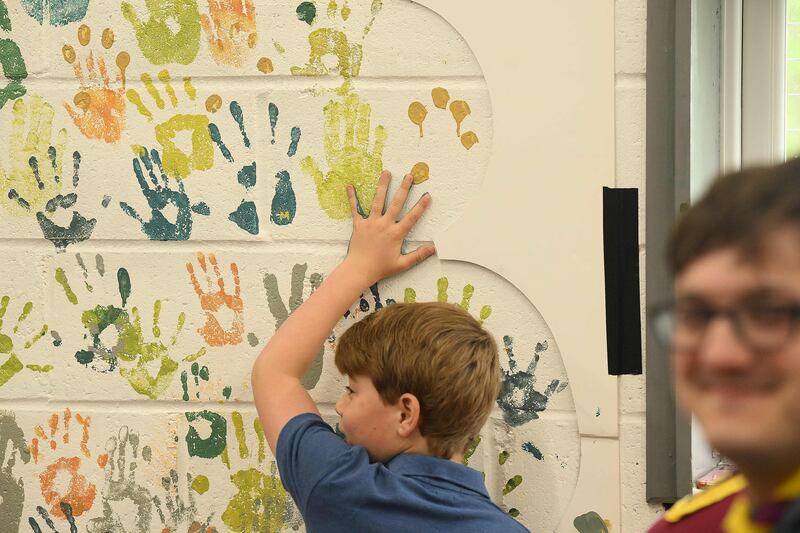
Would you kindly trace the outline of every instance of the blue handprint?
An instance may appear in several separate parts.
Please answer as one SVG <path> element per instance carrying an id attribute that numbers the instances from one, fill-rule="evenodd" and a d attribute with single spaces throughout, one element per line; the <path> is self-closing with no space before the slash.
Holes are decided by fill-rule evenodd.
<path id="1" fill-rule="evenodd" d="M 278 182 L 275 188 L 275 194 L 272 201 L 270 220 L 277 225 L 286 225 L 291 224 L 296 215 L 296 197 L 292 187 L 291 176 L 287 170 L 281 170 L 276 175 Z M 301 136 L 301 129 L 295 126 L 291 129 L 290 138 L 290 144 L 287 153 L 287 157 L 292 157 L 296 154 Z M 269 103 L 268 109 L 272 135 L 272 139 L 271 144 L 275 145 L 275 131 L 278 123 L 279 113 L 278 107 L 273 103 Z"/>
<path id="2" fill-rule="evenodd" d="M 257 235 L 259 231 L 259 218 L 255 203 L 250 200 L 243 199 L 237 209 L 229 214 L 228 218 L 242 229 L 253 235 Z M 255 187 L 257 180 L 256 161 L 252 162 L 243 166 L 238 172 L 237 178 L 239 183 L 248 193 Z M 237 101 L 232 101 L 229 106 L 231 116 L 237 124 L 245 148 L 250 148 L 251 142 L 247 134 L 244 119 L 244 114 L 241 107 Z M 218 126 L 213 122 L 207 125 L 212 141 L 216 144 L 222 155 L 227 161 L 233 163 L 235 158 L 223 140 Z"/>
<path id="3" fill-rule="evenodd" d="M 500 393 L 497 399 L 497 404 L 501 408 L 504 420 L 511 426 L 519 426 L 532 420 L 539 418 L 538 413 L 545 410 L 551 395 L 563 391 L 569 383 L 553 379 L 543 393 L 534 389 L 536 378 L 535 372 L 542 353 L 548 349 L 548 342 L 537 343 L 534 352 L 533 358 L 527 369 L 518 371 L 513 350 L 513 338 L 507 335 L 503 339 L 505 349 L 509 362 L 509 370 L 502 369 L 502 383 Z"/>
<path id="4" fill-rule="evenodd" d="M 140 222 L 143 232 L 152 240 L 188 240 L 191 234 L 193 222 L 192 213 L 204 215 L 210 215 L 210 208 L 203 202 L 191 204 L 182 181 L 177 181 L 177 190 L 171 188 L 170 181 L 164 170 L 159 153 L 154 149 L 149 152 L 141 147 L 140 158 L 148 172 L 152 186 L 148 184 L 144 176 L 139 159 L 133 159 L 133 167 L 137 180 L 151 210 L 151 217 L 149 221 L 145 221 L 136 210 L 125 202 L 120 202 L 120 206 L 125 213 Z M 169 204 L 174 205 L 178 210 L 176 221 L 172 224 L 161 211 Z M 156 169 L 160 175 L 160 182 L 156 175 Z"/>
<path id="5" fill-rule="evenodd" d="M 86 15 L 88 8 L 89 0 L 22 0 L 21 2 L 27 14 L 36 20 L 40 25 L 44 23 L 46 13 L 49 24 L 55 26 L 62 26 L 82 20 Z"/>

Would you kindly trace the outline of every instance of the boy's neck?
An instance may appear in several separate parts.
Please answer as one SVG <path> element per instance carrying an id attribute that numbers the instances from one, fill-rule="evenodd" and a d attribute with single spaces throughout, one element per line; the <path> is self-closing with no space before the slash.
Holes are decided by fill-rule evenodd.
<path id="1" fill-rule="evenodd" d="M 404 453 L 433 456 L 429 449 L 427 442 L 421 434 L 418 434 L 410 446 L 400 453 Z M 456 453 L 450 457 L 450 460 L 459 464 L 463 464 L 463 453 Z"/>

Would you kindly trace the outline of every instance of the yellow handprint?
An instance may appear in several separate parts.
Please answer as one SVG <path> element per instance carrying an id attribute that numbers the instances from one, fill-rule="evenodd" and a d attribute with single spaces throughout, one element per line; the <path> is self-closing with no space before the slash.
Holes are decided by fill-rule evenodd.
<path id="1" fill-rule="evenodd" d="M 371 106 L 362 101 L 356 93 L 351 92 L 341 101 L 332 100 L 324 107 L 325 123 L 325 133 L 324 142 L 326 158 L 330 169 L 325 176 L 317 163 L 310 155 L 303 159 L 300 166 L 304 173 L 314 178 L 319 202 L 323 210 L 333 219 L 350 219 L 350 209 L 345 187 L 348 183 L 355 187 L 360 205 L 367 215 L 371 207 L 378 179 L 383 169 L 382 153 L 388 134 L 382 124 L 375 127 L 374 144 L 371 151 L 369 146 L 371 127 Z"/>
<path id="2" fill-rule="evenodd" d="M 12 130 L 9 142 L 8 169 L 0 168 L 0 197 L 5 208 L 10 214 L 18 216 L 29 216 L 33 213 L 41 211 L 47 201 L 56 196 L 62 190 L 62 154 L 66 151 L 67 133 L 65 129 L 59 130 L 56 136 L 56 143 L 52 146 L 52 125 L 54 114 L 54 108 L 42 98 L 35 95 L 27 100 L 19 99 L 14 102 L 12 109 Z"/>
<path id="3" fill-rule="evenodd" d="M 195 170 L 208 170 L 213 166 L 214 156 L 212 139 L 208 130 L 209 122 L 208 116 L 201 114 L 177 114 L 155 126 L 155 134 L 157 141 L 163 146 L 162 160 L 165 173 L 177 179 L 185 179 Z M 171 82 L 171 76 L 167 70 L 161 70 L 157 76 L 160 81 L 173 109 L 178 107 L 179 102 L 177 94 Z M 165 109 L 166 103 L 160 91 L 155 87 L 152 77 L 147 73 L 142 73 L 141 78 L 145 88 L 155 104 L 160 109 Z M 136 106 L 140 114 L 152 122 L 155 118 L 150 108 L 145 105 L 138 91 L 131 89 L 126 92 L 128 100 Z M 188 155 L 177 146 L 175 140 L 179 132 L 188 131 L 191 136 L 191 151 Z M 190 77 L 183 77 L 183 88 L 190 101 L 196 101 L 197 93 Z M 134 151 L 138 156 L 141 152 L 141 147 L 134 145 Z"/>

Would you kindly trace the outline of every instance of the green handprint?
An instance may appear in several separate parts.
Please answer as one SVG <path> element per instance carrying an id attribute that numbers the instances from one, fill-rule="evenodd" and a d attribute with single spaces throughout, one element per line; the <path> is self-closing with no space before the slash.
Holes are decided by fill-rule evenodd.
<path id="1" fill-rule="evenodd" d="M 608 533 L 609 529 L 606 521 L 597 513 L 593 511 L 577 516 L 573 521 L 573 525 L 579 533 Z"/>
<path id="2" fill-rule="evenodd" d="M 9 296 L 3 296 L 0 300 L 0 354 L 7 354 L 7 358 L 0 368 L 0 387 L 4 385 L 24 368 L 39 372 L 47 372 L 53 369 L 53 365 L 23 365 L 16 352 L 14 339 L 3 332 L 3 320 L 11 300 Z M 25 302 L 15 325 L 11 331 L 14 335 L 18 334 L 20 327 L 28 318 L 33 308 L 32 302 Z M 22 350 L 28 350 L 46 334 L 49 329 L 45 323 L 36 332 L 33 336 L 22 345 Z"/>
<path id="3" fill-rule="evenodd" d="M 240 533 L 259 531 L 272 533 L 281 531 L 288 526 L 296 529 L 301 522 L 295 511 L 294 505 L 277 475 L 276 461 L 270 461 L 270 474 L 265 473 L 266 453 L 266 443 L 262 427 L 257 416 L 252 419 L 258 447 L 256 457 L 248 446 L 243 416 L 240 412 L 235 411 L 231 414 L 238 450 L 238 456 L 240 460 L 257 459 L 258 468 L 241 468 L 229 478 L 238 491 L 231 499 L 222 517 L 223 522 L 235 532 Z M 223 453 L 223 459 L 230 469 L 229 451 L 227 447 Z"/>
<path id="4" fill-rule="evenodd" d="M 3 77 L 7 79 L 8 83 L 4 87 L 0 89 L 0 109 L 2 109 L 8 101 L 19 98 L 26 93 L 26 89 L 22 84 L 22 80 L 26 79 L 28 74 L 23 56 L 19 47 L 15 42 L 10 39 L 0 39 L 0 67 L 3 73 Z"/>
<path id="5" fill-rule="evenodd" d="M 157 299 L 153 304 L 152 341 L 145 341 L 139 310 L 134 306 L 129 313 L 126 307 L 131 291 L 130 278 L 126 269 L 120 268 L 117 274 L 122 307 L 98 305 L 82 313 L 81 322 L 93 341 L 89 349 L 76 351 L 75 358 L 80 363 L 102 372 L 112 372 L 119 366 L 119 372 L 136 392 L 151 399 L 158 399 L 171 383 L 178 369 L 178 362 L 169 355 L 185 325 L 186 315 L 182 312 L 178 314 L 176 330 L 167 343 L 162 340 L 160 322 L 162 302 Z M 78 305 L 78 299 L 69 282 L 63 268 L 57 268 L 55 276 L 56 280 L 62 287 L 69 302 L 74 305 Z M 117 343 L 109 349 L 102 340 L 103 333 L 110 328 L 116 331 Z M 182 358 L 186 362 L 194 362 L 207 351 L 203 348 L 197 352 Z M 152 365 L 158 367 L 154 376 L 147 367 Z M 78 257 L 79 265 L 83 261 Z M 86 283 L 89 292 L 91 286 Z"/>
<path id="6" fill-rule="evenodd" d="M 314 178 L 319 202 L 322 208 L 331 218 L 342 220 L 350 218 L 350 208 L 345 186 L 351 183 L 355 188 L 360 205 L 368 212 L 372 204 L 378 180 L 383 169 L 382 155 L 387 136 L 385 128 L 379 124 L 375 129 L 375 138 L 372 151 L 369 146 L 371 127 L 371 108 L 369 104 L 362 101 L 354 91 L 345 96 L 344 101 L 331 101 L 324 107 L 325 123 L 325 135 L 324 142 L 326 158 L 330 170 L 324 175 L 318 164 L 310 155 L 301 161 L 301 168 L 305 174 Z"/>
<path id="7" fill-rule="evenodd" d="M 449 300 L 449 279 L 446 277 L 442 277 L 437 280 L 437 301 L 441 303 L 447 303 Z M 470 284 L 466 284 L 462 289 L 462 299 L 459 305 L 466 311 L 469 311 L 470 306 L 475 290 L 474 286 Z M 415 303 L 417 297 L 415 289 L 406 287 L 404 295 L 404 303 Z M 481 323 L 490 317 L 493 309 L 488 304 L 481 307 L 479 314 L 479 319 Z"/>
<path id="8" fill-rule="evenodd" d="M 149 18 L 146 23 L 141 21 L 133 6 L 127 2 L 122 3 L 122 13 L 134 28 L 140 48 L 143 54 L 152 64 L 159 65 L 170 63 L 190 64 L 194 60 L 199 49 L 201 32 L 200 15 L 197 0 L 146 0 L 145 4 L 149 13 Z M 180 27 L 176 32 L 171 28 L 175 24 Z"/>

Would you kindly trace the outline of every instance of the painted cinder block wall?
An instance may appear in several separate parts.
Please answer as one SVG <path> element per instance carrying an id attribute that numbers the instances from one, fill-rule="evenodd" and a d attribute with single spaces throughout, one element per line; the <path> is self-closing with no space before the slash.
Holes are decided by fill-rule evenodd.
<path id="1" fill-rule="evenodd" d="M 257 424 L 248 378 L 252 362 L 281 321 L 312 291 L 344 255 L 350 227 L 342 185 L 352 176 L 366 206 L 381 167 L 399 176 L 426 163 L 409 202 L 430 191 L 435 203 L 411 237 L 423 242 L 460 215 L 480 188 L 492 146 L 492 118 L 489 91 L 470 49 L 449 24 L 424 7 L 405 0 L 295 1 L 254 2 L 254 17 L 246 2 L 53 0 L 0 0 L 0 56 L 7 85 L 0 92 L 1 173 L 0 392 L 0 531 L 48 530 L 48 519 L 60 530 L 99 531 L 190 531 L 195 523 L 225 531 L 303 530 L 302 520 L 283 489 Z M 483 472 L 494 500 L 533 530 L 553 531 L 572 495 L 580 464 L 578 432 L 569 383 L 556 343 L 538 312 L 510 283 L 477 265 L 432 260 L 414 271 L 377 285 L 342 319 L 306 382 L 326 418 L 335 425 L 333 405 L 344 385 L 331 360 L 337 334 L 366 313 L 394 301 L 446 299 L 469 307 L 501 341 L 506 388 L 468 463 Z M 644 187 L 645 0 L 616 1 L 617 67 L 617 186 Z M 620 381 L 622 487 L 622 521 L 611 530 L 642 531 L 658 513 L 644 502 L 644 378 L 623 376 Z M 486 222 L 503 205 L 486 206 Z"/>

